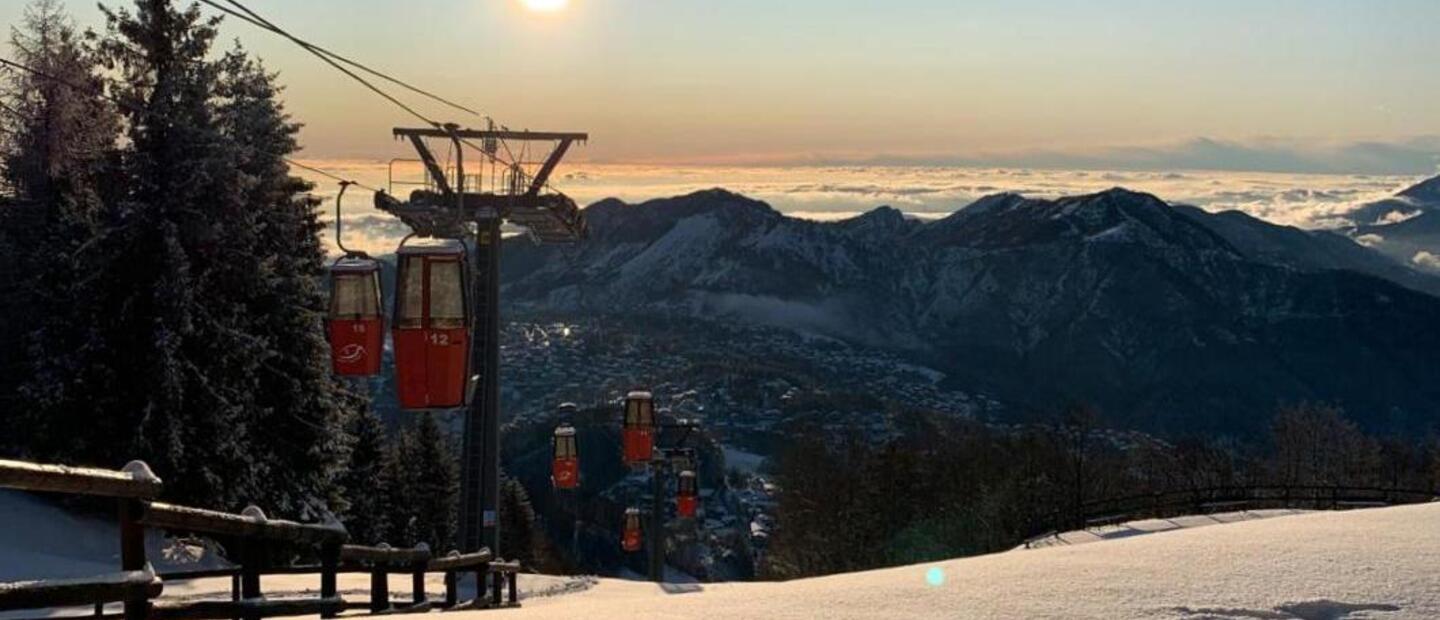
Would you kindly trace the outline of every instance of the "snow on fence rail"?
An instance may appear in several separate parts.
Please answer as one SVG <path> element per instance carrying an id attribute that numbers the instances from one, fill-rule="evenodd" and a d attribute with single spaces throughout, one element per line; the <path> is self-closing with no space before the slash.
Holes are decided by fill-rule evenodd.
<path id="1" fill-rule="evenodd" d="M 163 488 L 162 481 L 152 473 L 143 462 L 135 461 L 119 471 L 31 463 L 18 461 L 0 460 L 0 488 L 29 491 L 77 494 L 101 497 L 143 499 L 147 500 L 158 497 Z"/>
<path id="2" fill-rule="evenodd" d="M 1070 510 L 1053 512 L 1038 522 L 1025 539 L 1025 546 L 1065 531 L 1085 529 L 1140 519 L 1170 517 L 1188 514 L 1205 514 L 1219 509 L 1300 508 L 1327 510 L 1423 503 L 1437 500 L 1436 492 L 1428 490 L 1364 487 L 1305 485 L 1261 485 L 1253 486 L 1199 488 L 1088 501 Z"/>
<path id="3" fill-rule="evenodd" d="M 117 572 L 79 579 L 55 579 L 0 583 L 0 611 L 48 609 L 94 605 L 96 618 L 203 620 L 245 619 L 316 614 L 329 619 L 348 609 L 366 609 L 373 613 L 411 613 L 431 610 L 424 588 L 425 573 L 445 573 L 446 597 L 439 607 L 446 609 L 518 606 L 517 578 L 518 565 L 495 560 L 488 549 L 465 555 L 454 552 L 435 559 L 428 548 L 394 549 L 387 546 L 346 545 L 348 534 L 340 524 L 313 524 L 268 518 L 260 509 L 253 506 L 238 514 L 153 502 L 163 491 L 163 483 L 142 462 L 135 461 L 118 471 L 0 460 L 0 488 L 117 499 L 122 562 Z M 156 573 L 145 557 L 145 527 L 217 538 L 237 555 L 238 567 L 198 572 Z M 231 576 L 232 601 L 159 601 L 165 581 Z M 267 600 L 261 590 L 260 577 L 266 574 L 319 575 L 321 583 L 319 598 Z M 348 603 L 338 594 L 337 575 L 364 571 L 372 576 L 371 601 Z M 415 598 L 405 606 L 392 605 L 389 600 L 388 575 L 394 572 L 413 575 Z M 475 600 L 463 604 L 459 599 L 459 574 L 474 571 L 477 585 Z M 318 559 L 319 564 L 275 566 L 271 557 L 292 557 L 296 555 Z M 121 615 L 103 613 L 106 603 L 124 603 Z M 487 601 L 486 578 L 491 580 Z M 508 598 L 501 597 L 508 584 Z"/>

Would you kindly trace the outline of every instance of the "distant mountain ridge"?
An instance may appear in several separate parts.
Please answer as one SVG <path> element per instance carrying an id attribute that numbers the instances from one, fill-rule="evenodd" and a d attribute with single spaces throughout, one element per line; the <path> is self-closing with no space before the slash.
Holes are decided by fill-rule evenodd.
<path id="1" fill-rule="evenodd" d="M 1362 206 L 1346 216 L 1351 225 L 1342 231 L 1396 260 L 1432 274 L 1440 274 L 1440 175 L 1424 181 L 1397 193 L 1394 197 Z"/>
<path id="2" fill-rule="evenodd" d="M 839 223 L 789 219 L 761 202 L 718 189 L 633 205 L 610 199 L 587 208 L 593 238 L 578 247 L 556 248 L 512 244 L 503 265 L 508 302 L 562 311 L 632 315 L 659 314 L 754 322 L 813 332 L 895 350 L 946 372 L 956 388 L 980 391 L 1043 410 L 1071 401 L 1093 402 L 1119 423 L 1161 431 L 1252 432 L 1278 403 L 1312 400 L 1339 401 L 1370 426 L 1413 428 L 1429 424 L 1440 409 L 1440 365 L 1432 362 L 1440 340 L 1440 299 L 1418 291 L 1439 291 L 1436 281 L 1333 234 L 1287 229 L 1238 214 L 1216 214 L 1170 205 L 1153 196 L 1117 189 L 1090 195 L 1043 201 L 1012 194 L 989 196 L 941 220 L 919 223 L 885 207 Z"/>

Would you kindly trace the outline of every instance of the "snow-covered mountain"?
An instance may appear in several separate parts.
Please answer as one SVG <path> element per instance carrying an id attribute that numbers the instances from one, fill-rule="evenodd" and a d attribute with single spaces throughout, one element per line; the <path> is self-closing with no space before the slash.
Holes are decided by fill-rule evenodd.
<path id="1" fill-rule="evenodd" d="M 1348 216 L 1351 225 L 1345 232 L 1361 242 L 1399 261 L 1433 274 L 1440 274 L 1440 175 L 1400 192 L 1392 198 L 1362 206 Z"/>
<path id="2" fill-rule="evenodd" d="M 1413 427 L 1428 423 L 1440 406 L 1440 366 L 1431 362 L 1440 340 L 1440 300 L 1418 290 L 1437 290 L 1436 282 L 1341 238 L 1313 235 L 1248 219 L 1171 206 L 1153 196 L 1118 189 L 1091 195 L 1043 201 L 1010 194 L 987 197 L 946 218 L 921 224 L 885 207 L 842 222 L 824 223 L 787 218 L 764 204 L 719 189 L 634 205 L 608 199 L 587 209 L 593 238 L 578 247 L 554 248 L 514 245 L 505 259 L 505 292 L 511 303 L 579 313 L 664 314 L 777 325 L 892 349 L 947 372 L 950 384 L 1042 410 L 1076 400 L 1098 405 L 1117 423 L 1158 430 L 1231 432 L 1254 429 L 1278 403 L 1311 400 L 1337 401 L 1375 427 Z"/>

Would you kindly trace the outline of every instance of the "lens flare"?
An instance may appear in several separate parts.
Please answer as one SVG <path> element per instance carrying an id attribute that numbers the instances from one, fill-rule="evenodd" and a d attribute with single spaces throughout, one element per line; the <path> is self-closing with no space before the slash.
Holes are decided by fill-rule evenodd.
<path id="1" fill-rule="evenodd" d="M 926 573 L 926 581 L 929 586 L 934 587 L 939 587 L 944 585 L 946 578 L 944 569 L 937 566 L 929 569 Z"/>

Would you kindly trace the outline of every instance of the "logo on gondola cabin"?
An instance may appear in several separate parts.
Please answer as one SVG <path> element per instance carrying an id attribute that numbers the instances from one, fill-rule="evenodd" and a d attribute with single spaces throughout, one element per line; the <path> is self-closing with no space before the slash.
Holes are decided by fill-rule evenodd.
<path id="1" fill-rule="evenodd" d="M 347 344 L 340 349 L 337 355 L 337 359 L 340 363 L 349 364 L 356 363 L 360 361 L 365 357 L 366 349 L 363 345 L 357 344 Z"/>

